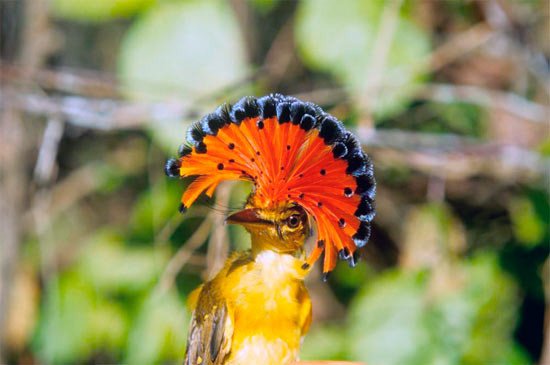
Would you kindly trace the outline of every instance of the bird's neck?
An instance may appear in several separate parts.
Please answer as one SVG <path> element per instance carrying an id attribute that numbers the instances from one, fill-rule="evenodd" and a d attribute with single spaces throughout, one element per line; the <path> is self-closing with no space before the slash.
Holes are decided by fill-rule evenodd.
<path id="1" fill-rule="evenodd" d="M 251 255 L 256 264 L 268 271 L 272 272 L 272 279 L 284 277 L 303 280 L 308 272 L 302 268 L 305 258 L 302 250 L 298 251 L 286 251 L 277 248 L 280 247 L 284 247 L 284 243 L 274 244 L 266 241 L 264 238 L 257 235 L 252 235 L 251 240 L 252 244 Z"/>

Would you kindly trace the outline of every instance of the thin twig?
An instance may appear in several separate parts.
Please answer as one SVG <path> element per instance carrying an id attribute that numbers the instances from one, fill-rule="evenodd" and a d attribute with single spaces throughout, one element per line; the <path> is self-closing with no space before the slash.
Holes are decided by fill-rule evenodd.
<path id="1" fill-rule="evenodd" d="M 520 181 L 522 182 L 539 179 L 550 169 L 550 159 L 543 157 L 539 153 L 511 145 L 477 142 L 473 139 L 449 135 L 438 136 L 432 134 L 407 132 L 395 130 L 371 131 L 366 132 L 359 130 L 360 139 L 376 161 L 379 169 L 385 166 L 405 166 L 424 173 L 430 176 L 435 175 L 447 180 L 463 180 L 475 176 L 488 176 L 511 183 Z"/>
<path id="2" fill-rule="evenodd" d="M 454 36 L 449 40 L 437 48 L 424 60 L 416 66 L 420 69 L 426 68 L 428 65 L 429 71 L 434 72 L 481 47 L 498 35 L 491 27 L 484 22 L 481 22 Z"/>
<path id="3" fill-rule="evenodd" d="M 372 100 L 376 98 L 376 95 L 382 84 L 387 57 L 392 46 L 394 37 L 399 21 L 399 11 L 402 4 L 402 0 L 393 0 L 386 3 L 381 17 L 380 24 L 378 28 L 372 52 L 373 58 L 369 65 L 369 69 L 365 91 L 361 98 L 360 103 L 367 113 L 370 111 L 370 104 Z M 363 120 L 370 120 L 370 118 L 366 118 Z"/>
<path id="4" fill-rule="evenodd" d="M 155 242 L 162 244 L 166 243 L 184 219 L 182 213 L 176 212 L 159 231 L 155 237 Z M 203 206 L 198 206 L 185 214 L 185 219 L 195 218 L 200 217 L 205 217 L 207 214 L 208 208 Z"/>
<path id="5" fill-rule="evenodd" d="M 23 88 L 29 87 L 26 83 L 30 78 L 35 85 L 47 90 L 54 90 L 65 93 L 85 96 L 93 98 L 119 98 L 120 96 L 118 83 L 115 77 L 104 72 L 63 67 L 54 70 L 50 69 L 40 69 L 32 71 L 30 68 L 19 65 L 7 64 L 0 64 L 0 82 Z"/>
<path id="6" fill-rule="evenodd" d="M 213 214 L 212 216 L 214 229 L 213 230 L 208 243 L 207 260 L 207 271 L 205 275 L 205 279 L 211 279 L 222 267 L 228 255 L 229 249 L 227 229 L 225 222 L 225 217 L 221 214 Z M 233 180 L 220 184 L 216 191 L 216 201 L 215 203 L 217 207 L 228 207 L 232 188 L 234 184 Z"/>
<path id="7" fill-rule="evenodd" d="M 53 179 L 56 165 L 56 159 L 60 142 L 64 129 L 64 125 L 62 121 L 56 118 L 50 118 L 46 126 L 43 137 L 42 143 L 41 143 L 34 172 L 35 180 L 41 185 L 49 182 Z"/>
<path id="8" fill-rule="evenodd" d="M 28 181 L 23 164 L 25 160 L 25 144 L 27 131 L 23 125 L 23 121 L 20 111 L 15 107 L 8 105 L 1 109 L 0 118 L 0 188 L 0 213 L 2 218 L 0 225 L 0 286 L 0 363 L 5 363 L 4 349 L 10 301 L 11 292 L 13 284 L 12 280 L 18 257 L 22 234 L 22 223 L 20 217 L 23 209 Z M 28 1 L 23 4 L 24 14 L 26 20 L 22 29 L 21 42 L 19 48 L 19 61 L 33 71 L 41 66 L 52 47 L 52 33 L 49 28 L 48 5 L 47 1 L 37 0 L 31 3 Z M 2 90 L 2 99 L 7 95 L 6 90 Z"/>
<path id="9" fill-rule="evenodd" d="M 444 103 L 467 102 L 485 107 L 489 109 L 502 109 L 524 120 L 540 123 L 547 123 L 550 118 L 550 108 L 530 101 L 513 93 L 489 89 L 476 86 L 462 85 L 438 84 L 427 84 L 416 93 L 417 97 L 436 101 Z"/>
<path id="10" fill-rule="evenodd" d="M 199 227 L 195 231 L 192 235 L 180 248 L 170 260 L 161 276 L 157 285 L 154 290 L 157 295 L 161 295 L 171 288 L 177 275 L 192 256 L 194 251 L 204 244 L 212 228 L 212 213 L 206 217 Z"/>

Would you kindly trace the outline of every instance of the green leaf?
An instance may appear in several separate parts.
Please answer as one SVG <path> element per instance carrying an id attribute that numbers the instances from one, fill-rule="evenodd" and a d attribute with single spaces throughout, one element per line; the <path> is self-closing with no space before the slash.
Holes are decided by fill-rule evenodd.
<path id="1" fill-rule="evenodd" d="M 133 234 L 138 238 L 151 241 L 154 237 L 155 233 L 165 225 L 171 217 L 178 213 L 178 207 L 183 188 L 180 181 L 161 181 L 161 182 L 140 194 L 133 209 L 130 221 L 130 227 Z"/>
<path id="2" fill-rule="evenodd" d="M 439 266 L 456 256 L 456 254 L 462 251 L 466 244 L 465 232 L 459 220 L 453 216 L 449 207 L 443 203 L 430 203 L 411 208 L 405 219 L 402 255 L 401 256 L 402 266 L 409 268 L 431 268 Z"/>
<path id="3" fill-rule="evenodd" d="M 413 365 L 430 364 L 469 365 L 529 363 L 528 358 L 519 346 L 513 342 L 513 333 L 518 313 L 517 287 L 501 270 L 495 255 L 483 253 L 453 268 L 451 277 L 443 278 L 444 270 L 418 272 L 402 271 L 387 272 L 361 290 L 351 305 L 348 339 L 351 345 L 352 358 L 371 364 L 409 364 Z"/>
<path id="4" fill-rule="evenodd" d="M 464 289 L 463 294 L 476 310 L 475 315 L 471 320 L 470 325 L 471 329 L 468 335 L 468 340 L 464 345 L 464 351 L 461 363 L 467 365 L 482 365 L 488 363 L 509 363 L 507 356 L 520 356 L 519 352 L 508 351 L 513 345 L 513 333 L 517 318 L 517 311 L 519 306 L 517 289 L 511 279 L 503 273 L 499 267 L 497 258 L 489 253 L 475 257 L 465 268 L 465 280 L 467 284 Z M 526 358 L 524 363 L 530 363 Z"/>
<path id="5" fill-rule="evenodd" d="M 130 332 L 125 363 L 130 364 L 182 363 L 185 350 L 186 340 L 189 318 L 188 312 L 182 301 L 173 290 L 161 296 L 152 296 L 146 299 L 140 309 L 136 322 Z"/>
<path id="6" fill-rule="evenodd" d="M 157 0 L 68 0 L 53 0 L 51 3 L 51 10 L 54 16 L 70 20 L 88 22 L 97 22 L 109 20 L 116 18 L 129 17 L 147 8 L 156 2 Z"/>
<path id="7" fill-rule="evenodd" d="M 548 226 L 544 222 L 538 214 L 532 201 L 526 198 L 515 198 L 511 203 L 509 207 L 510 215 L 512 220 L 514 232 L 516 237 L 519 241 L 527 246 L 534 246 L 541 242 L 545 235 Z"/>
<path id="8" fill-rule="evenodd" d="M 371 72 L 373 61 L 377 55 L 373 54 L 382 13 L 389 2 L 379 1 L 349 1 L 344 7 L 340 2 L 325 0 L 304 0 L 299 3 L 296 22 L 296 39 L 303 61 L 312 68 L 328 72 L 336 76 L 354 95 L 360 97 L 364 93 L 371 76 L 378 77 L 383 81 L 382 88 L 375 93 L 369 105 L 377 117 L 395 113 L 403 108 L 410 99 L 412 93 L 423 78 L 417 63 L 428 54 L 430 47 L 428 36 L 411 21 L 404 10 L 399 14 L 393 41 L 389 50 L 382 74 L 373 75 Z"/>
<path id="9" fill-rule="evenodd" d="M 126 247 L 109 233 L 100 233 L 91 239 L 82 255 L 77 267 L 82 276 L 98 290 L 104 293 L 136 293 L 152 287 L 156 282 L 168 259 L 167 252 L 149 247 Z"/>
<path id="10" fill-rule="evenodd" d="M 125 340 L 127 331 L 128 321 L 124 311 L 116 303 L 99 296 L 91 284 L 75 271 L 65 272 L 58 280 L 52 280 L 50 284 L 46 289 L 45 302 L 37 333 L 35 344 L 36 350 L 42 360 L 47 363 L 58 364 L 76 363 L 85 361 L 94 352 L 100 350 L 107 350 L 114 351 L 119 348 Z"/>
<path id="11" fill-rule="evenodd" d="M 248 0 L 248 1 L 259 13 L 264 14 L 269 13 L 279 2 L 275 0 Z"/>
<path id="12" fill-rule="evenodd" d="M 141 19 L 134 24 L 123 39 L 119 59 L 118 73 L 125 93 L 132 98 L 140 100 L 176 100 L 187 108 L 197 99 L 209 96 L 243 80 L 247 74 L 248 69 L 245 53 L 245 48 L 237 22 L 228 1 L 192 0 L 183 2 L 163 2 L 154 7 Z M 160 116 L 155 121 L 151 121 L 151 129 L 156 140 L 168 149 L 173 150 L 184 140 L 187 121 L 180 121 Z"/>
<path id="13" fill-rule="evenodd" d="M 346 358 L 346 351 L 347 349 L 345 328 L 342 326 L 325 324 L 321 326 L 314 326 L 305 337 L 300 352 L 300 360 L 342 360 Z"/>
<path id="14" fill-rule="evenodd" d="M 350 307 L 349 337 L 351 344 L 351 354 L 353 359 L 363 361 L 367 363 L 389 365 L 422 363 L 417 358 L 425 359 L 418 350 L 429 342 L 429 334 L 423 324 L 423 309 L 424 305 L 422 296 L 426 275 L 407 275 L 396 272 L 391 272 L 385 274 L 359 293 Z M 430 348 L 425 346 L 425 356 Z"/>
<path id="15" fill-rule="evenodd" d="M 549 157 L 550 155 L 550 138 L 548 138 L 541 142 L 537 149 L 542 156 Z"/>

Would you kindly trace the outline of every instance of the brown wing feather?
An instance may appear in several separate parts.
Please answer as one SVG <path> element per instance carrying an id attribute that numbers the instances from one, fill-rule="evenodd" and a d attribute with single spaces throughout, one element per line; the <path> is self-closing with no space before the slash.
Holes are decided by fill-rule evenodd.
<path id="1" fill-rule="evenodd" d="M 186 354 L 184 365 L 222 365 L 230 351 L 231 339 L 233 331 L 232 319 L 225 302 L 221 297 L 212 282 L 209 282 L 204 285 L 199 295 L 198 304 L 193 313 L 191 328 L 189 332 Z"/>

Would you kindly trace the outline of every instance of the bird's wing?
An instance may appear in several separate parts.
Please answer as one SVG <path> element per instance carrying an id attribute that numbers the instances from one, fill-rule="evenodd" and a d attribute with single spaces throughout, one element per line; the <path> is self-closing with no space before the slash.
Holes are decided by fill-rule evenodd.
<path id="1" fill-rule="evenodd" d="M 202 289 L 198 299 L 198 304 L 193 313 L 190 332 L 189 333 L 185 360 L 184 365 L 195 365 L 199 364 L 210 365 L 219 365 L 223 364 L 224 360 L 230 352 L 233 329 L 233 323 L 232 316 L 228 308 L 226 303 L 211 286 L 208 282 Z"/>
<path id="2" fill-rule="evenodd" d="M 200 294 L 204 285 L 200 285 L 200 286 L 193 290 L 188 296 L 187 300 L 187 304 L 188 308 L 194 311 L 197 306 L 198 301 L 199 297 Z"/>

